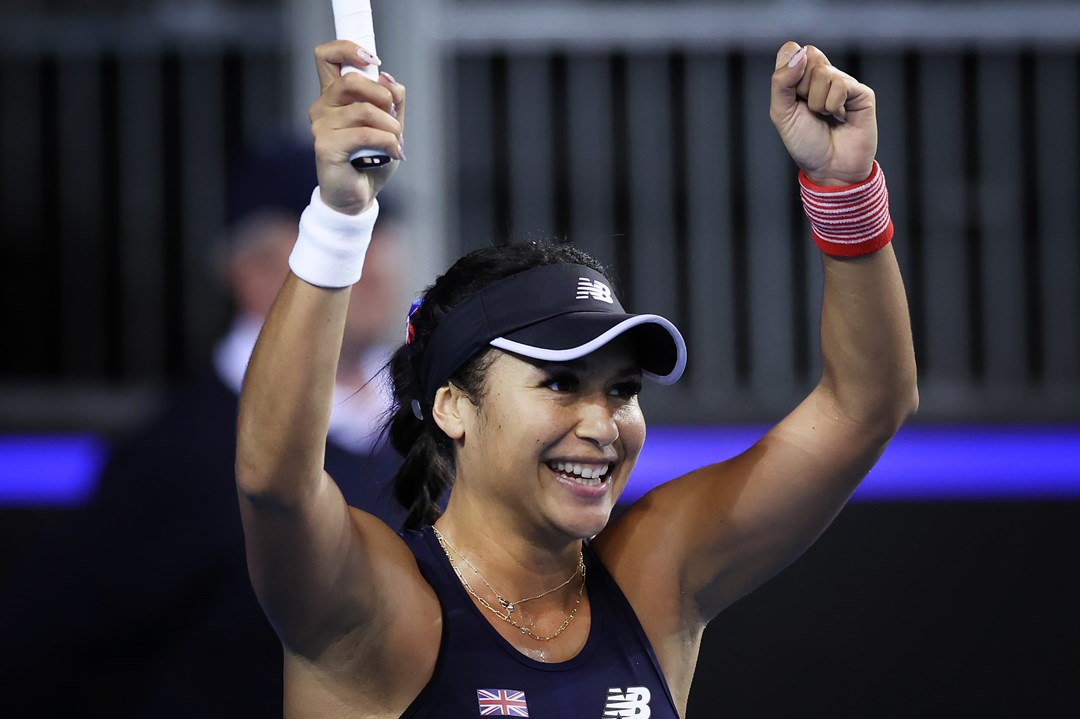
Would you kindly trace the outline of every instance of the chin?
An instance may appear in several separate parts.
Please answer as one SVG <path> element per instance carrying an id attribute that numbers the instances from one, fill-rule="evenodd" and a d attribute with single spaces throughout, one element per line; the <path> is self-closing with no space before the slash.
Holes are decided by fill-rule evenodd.
<path id="1" fill-rule="evenodd" d="M 625 478 L 617 475 L 597 486 L 583 486 L 547 469 L 546 478 L 556 490 L 547 497 L 547 515 L 552 525 L 565 535 L 577 539 L 591 538 L 601 532 L 609 522 L 617 499 L 625 485 Z"/>
<path id="2" fill-rule="evenodd" d="M 566 534 L 577 539 L 587 539 L 595 536 L 601 532 L 610 520 L 612 507 L 607 506 L 603 508 L 592 507 L 585 511 L 568 513 L 556 521 L 556 525 Z"/>

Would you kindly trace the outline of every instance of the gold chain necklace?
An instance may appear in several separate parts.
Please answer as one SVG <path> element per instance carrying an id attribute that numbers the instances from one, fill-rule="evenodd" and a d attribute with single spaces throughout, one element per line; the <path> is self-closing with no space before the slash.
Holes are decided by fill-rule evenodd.
<path id="1" fill-rule="evenodd" d="M 512 613 L 520 605 L 526 602 L 541 598 L 566 587 L 580 573 L 584 574 L 583 554 L 579 553 L 579 565 L 572 575 L 559 585 L 539 594 L 521 599 L 516 602 L 511 602 L 507 600 L 486 580 L 478 569 L 458 548 L 443 537 L 439 531 L 433 528 L 445 552 L 447 547 L 460 557 L 477 575 L 485 585 L 496 597 L 499 603 L 507 613 Z M 448 558 L 453 562 L 448 553 Z"/>
<path id="2" fill-rule="evenodd" d="M 473 597 L 483 606 L 502 620 L 512 625 L 522 633 L 538 641 L 548 641 L 560 635 L 574 619 L 582 598 L 585 586 L 585 569 L 583 554 L 579 549 L 579 566 L 571 576 L 561 584 L 540 594 L 513 602 L 507 600 L 493 588 L 469 559 L 443 536 L 439 530 L 433 526 L 432 529 L 452 568 L 467 591 Z M 518 624 L 511 615 L 520 604 L 543 597 L 567 586 L 580 572 L 581 582 L 575 604 L 560 626 L 553 634 L 546 636 L 537 635 L 529 627 Z M 502 610 L 497 609 L 484 598 L 477 594 L 462 574 L 450 551 L 456 554 L 471 568 L 497 599 Z"/>

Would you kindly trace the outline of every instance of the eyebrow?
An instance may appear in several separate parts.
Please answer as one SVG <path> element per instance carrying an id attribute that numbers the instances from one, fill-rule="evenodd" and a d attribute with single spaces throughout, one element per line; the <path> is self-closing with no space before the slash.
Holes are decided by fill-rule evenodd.
<path id="1" fill-rule="evenodd" d="M 551 371 L 560 369 L 569 370 L 577 372 L 584 372 L 589 370 L 591 364 L 584 358 L 579 358 L 574 360 L 560 361 L 534 360 L 535 365 L 539 368 L 546 371 Z M 642 372 L 641 366 L 636 365 L 628 365 L 615 371 L 613 376 L 622 376 L 629 375 L 640 376 Z"/>

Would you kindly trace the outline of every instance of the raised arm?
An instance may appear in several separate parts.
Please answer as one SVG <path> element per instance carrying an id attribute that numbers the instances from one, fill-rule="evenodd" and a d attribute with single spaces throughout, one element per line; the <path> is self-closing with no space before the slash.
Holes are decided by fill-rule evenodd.
<path id="1" fill-rule="evenodd" d="M 670 583 L 680 588 L 681 616 L 676 625 L 658 629 L 662 636 L 705 621 L 779 571 L 807 548 L 831 522 L 902 424 L 917 408 L 916 371 L 905 294 L 895 256 L 888 242 L 893 230 L 888 222 L 851 237 L 830 235 L 829 220 L 819 218 L 814 237 L 827 253 L 862 256 L 842 257 L 823 255 L 825 278 L 821 341 L 824 369 L 820 382 L 808 397 L 749 451 L 733 459 L 695 471 L 652 492 L 625 516 L 627 530 L 616 527 L 630 545 L 636 535 L 667 548 L 657 562 L 656 572 L 665 558 L 672 564 Z M 871 90 L 833 67 L 819 50 L 789 42 L 780 51 L 773 77 L 771 116 L 788 150 L 804 173 L 803 186 L 811 205 L 823 196 L 827 204 L 837 199 L 831 188 L 859 186 L 852 191 L 872 206 L 854 213 L 860 217 L 872 216 L 877 176 L 875 98 Z M 631 566 L 632 552 L 615 550 L 616 562 L 627 562 L 627 576 L 651 576 L 654 588 L 656 575 Z M 658 591 L 642 583 L 641 598 Z"/>
<path id="2" fill-rule="evenodd" d="M 341 64 L 364 64 L 354 43 L 339 40 L 319 47 L 315 54 L 323 93 L 310 109 L 320 187 L 301 222 L 301 238 L 290 262 L 292 270 L 266 320 L 248 368 L 240 400 L 236 472 L 251 577 L 260 601 L 286 647 L 296 654 L 314 657 L 335 639 L 366 621 L 375 603 L 381 568 L 372 556 L 394 558 L 393 533 L 372 517 L 348 508 L 336 484 L 322 469 L 335 378 L 351 285 L 358 278 L 377 210 L 376 195 L 397 164 L 360 173 L 347 162 L 350 152 L 359 147 L 377 147 L 400 159 L 405 89 L 385 75 L 376 84 L 359 74 L 340 75 Z"/>

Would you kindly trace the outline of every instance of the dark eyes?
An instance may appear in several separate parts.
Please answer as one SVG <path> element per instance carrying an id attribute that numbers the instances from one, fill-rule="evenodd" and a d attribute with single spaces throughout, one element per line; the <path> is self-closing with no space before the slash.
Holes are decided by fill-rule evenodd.
<path id="1" fill-rule="evenodd" d="M 568 393 L 577 391 L 581 385 L 578 377 L 570 373 L 559 373 L 548 377 L 543 381 L 543 386 L 555 392 Z M 637 379 L 630 379 L 614 383 L 608 390 L 608 395 L 628 401 L 639 394 L 642 388 L 642 382 Z"/>
<path id="2" fill-rule="evenodd" d="M 618 383 L 611 388 L 610 392 L 613 396 L 617 396 L 624 399 L 629 400 L 638 395 L 642 389 L 642 384 L 640 380 L 633 379 Z"/>
<path id="3" fill-rule="evenodd" d="M 543 384 L 547 388 L 557 392 L 573 392 L 579 387 L 579 381 L 577 377 L 569 373 L 559 373 L 546 378 Z"/>

